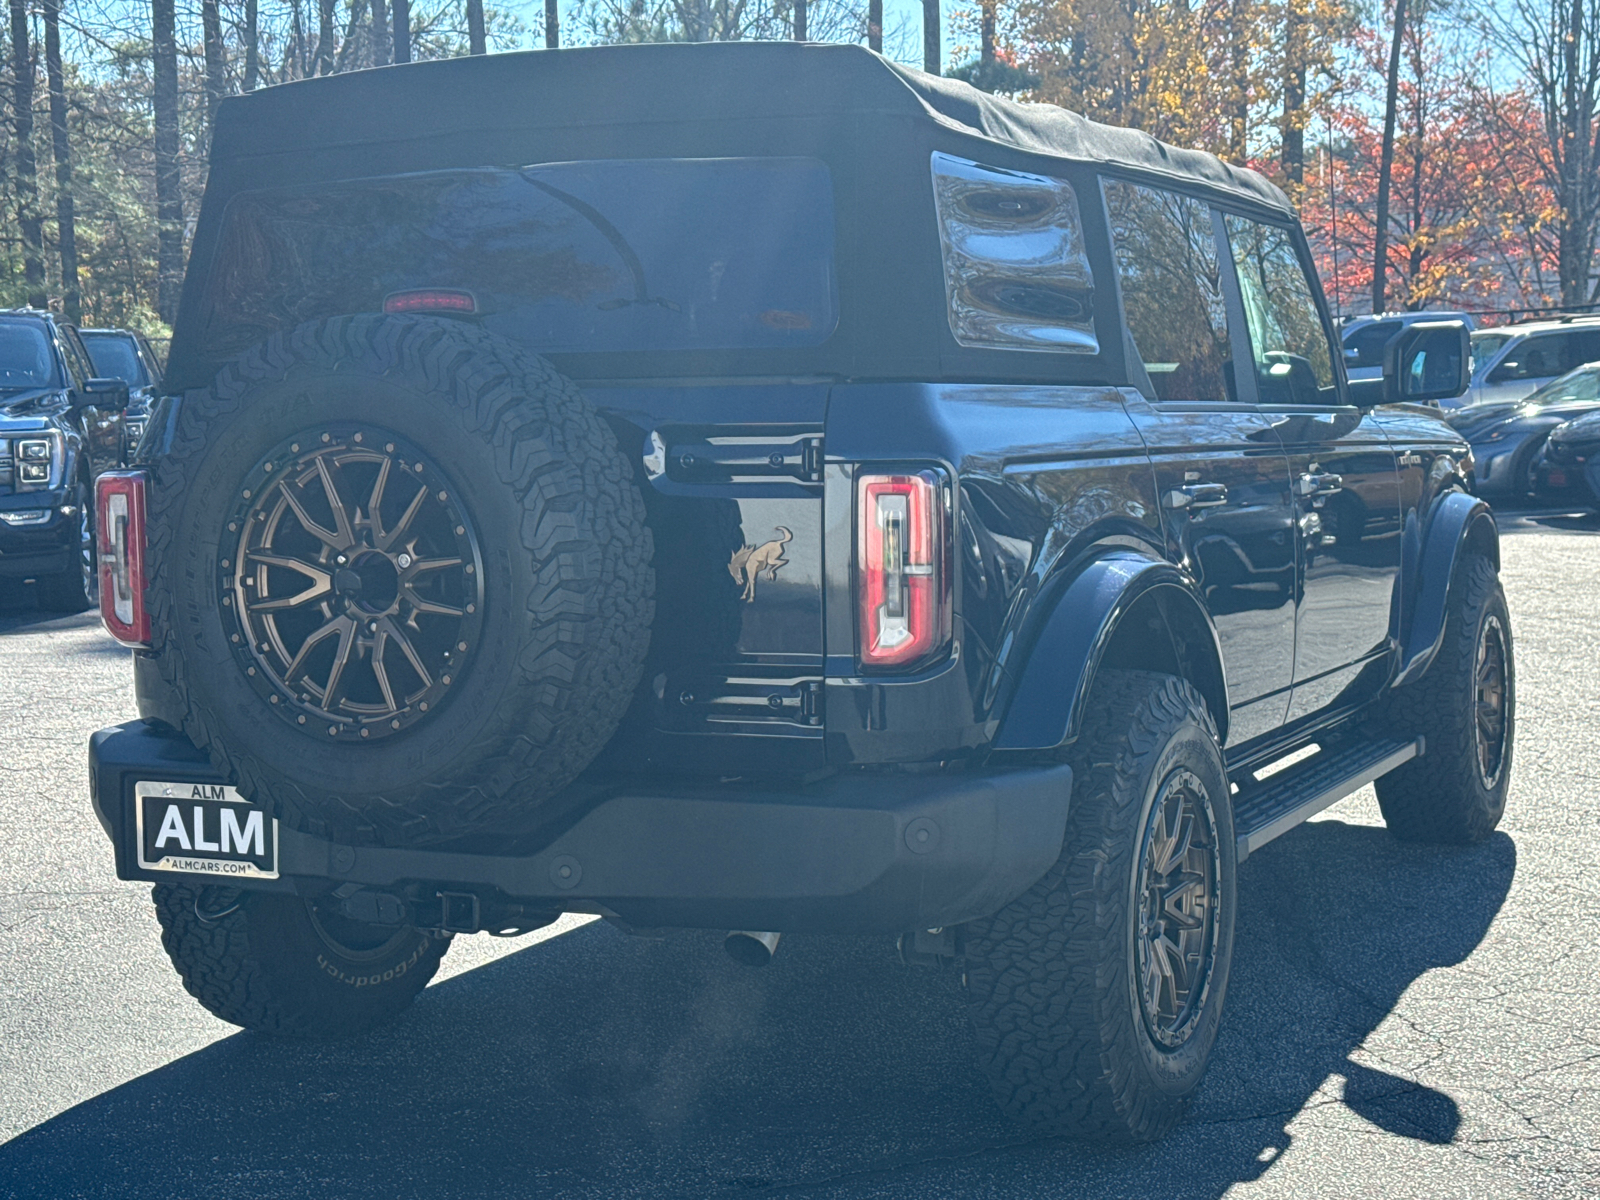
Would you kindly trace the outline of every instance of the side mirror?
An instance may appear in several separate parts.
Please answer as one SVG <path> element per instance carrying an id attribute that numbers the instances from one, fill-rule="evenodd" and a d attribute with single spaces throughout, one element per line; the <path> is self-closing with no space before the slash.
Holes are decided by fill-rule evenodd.
<path id="1" fill-rule="evenodd" d="M 1426 403 L 1452 398 L 1465 392 L 1470 383 L 1470 340 L 1466 323 L 1459 321 L 1416 322 L 1401 329 L 1385 345 L 1383 356 L 1383 391 L 1385 403 Z"/>
<path id="2" fill-rule="evenodd" d="M 121 411 L 126 409 L 129 403 L 129 388 L 125 381 L 115 378 L 93 378 L 86 381 L 75 397 L 75 407 L 94 407 L 105 410 Z"/>

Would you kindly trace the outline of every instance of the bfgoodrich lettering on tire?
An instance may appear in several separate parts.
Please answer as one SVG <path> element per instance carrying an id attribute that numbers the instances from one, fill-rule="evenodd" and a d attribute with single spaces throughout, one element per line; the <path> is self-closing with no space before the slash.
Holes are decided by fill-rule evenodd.
<path id="1" fill-rule="evenodd" d="M 352 1036 L 391 1020 L 411 1004 L 433 976 L 449 944 L 449 937 L 407 926 L 369 926 L 344 919 L 320 902 L 292 895 L 242 891 L 221 885 L 157 885 L 153 891 L 164 946 L 186 989 L 215 1016 L 246 1029 L 292 1037 L 333 1038 Z"/>
<path id="2" fill-rule="evenodd" d="M 150 603 L 158 669 L 184 712 L 184 730 L 248 796 L 294 827 L 346 842 L 416 845 L 479 832 L 514 832 L 535 819 L 541 801 L 568 783 L 605 745 L 630 701 L 649 644 L 653 583 L 642 499 L 610 430 L 573 384 L 541 360 L 471 324 L 435 318 L 372 315 L 313 322 L 244 354 L 180 404 L 171 452 L 153 466 L 149 521 Z"/>
<path id="3" fill-rule="evenodd" d="M 1196 689 L 1181 679 L 1149 672 L 1108 671 L 1095 684 L 1088 719 L 1071 755 L 1075 775 L 1066 836 L 1060 860 L 1030 891 L 996 915 L 965 927 L 966 986 L 979 1057 L 1003 1109 L 1040 1132 L 1119 1142 L 1153 1140 L 1176 1124 L 1204 1073 L 1220 1022 L 1230 966 L 1235 918 L 1235 845 L 1226 772 L 1213 721 Z"/>

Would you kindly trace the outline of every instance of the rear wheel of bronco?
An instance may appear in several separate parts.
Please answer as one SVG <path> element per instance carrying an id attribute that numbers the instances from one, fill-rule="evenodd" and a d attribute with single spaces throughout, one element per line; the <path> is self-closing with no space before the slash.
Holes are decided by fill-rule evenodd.
<path id="1" fill-rule="evenodd" d="M 404 926 L 375 926 L 349 921 L 319 902 L 292 895 L 243 891 L 227 887 L 181 884 L 156 886 L 153 891 L 164 946 L 186 989 L 215 1016 L 248 1030 L 311 1039 L 349 1037 L 390 1021 L 410 1005 L 434 974 L 451 941 L 448 936 Z"/>
<path id="2" fill-rule="evenodd" d="M 1149 1141 L 1162 1136 L 1178 1121 L 1204 1073 L 1219 1027 L 1234 937 L 1236 855 L 1227 776 L 1213 720 L 1196 690 L 1180 678 L 1143 671 L 1113 671 L 1096 682 L 1086 723 L 1071 756 L 1075 777 L 1061 859 L 1030 891 L 996 915 L 965 927 L 966 987 L 980 1058 L 1004 1110 L 1042 1132 L 1115 1142 Z"/>
<path id="3" fill-rule="evenodd" d="M 648 646 L 653 582 L 641 496 L 613 435 L 575 386 L 541 360 L 473 325 L 428 317 L 360 316 L 313 322 L 243 355 L 180 405 L 172 450 L 154 468 L 149 520 L 150 604 L 158 664 L 185 715 L 184 730 L 253 799 L 296 828 L 342 841 L 410 846 L 479 832 L 514 833 L 600 752 L 629 704 Z"/>
<path id="4" fill-rule="evenodd" d="M 1489 560 L 1476 554 L 1461 563 L 1452 584 L 1443 642 L 1434 661 L 1420 679 L 1392 693 L 1381 717 L 1381 729 L 1425 738 L 1425 753 L 1377 780 L 1374 788 L 1388 827 L 1397 837 L 1409 841 L 1468 844 L 1488 838 L 1503 815 L 1512 765 L 1515 727 L 1515 667 L 1508 610 L 1496 570 Z"/>

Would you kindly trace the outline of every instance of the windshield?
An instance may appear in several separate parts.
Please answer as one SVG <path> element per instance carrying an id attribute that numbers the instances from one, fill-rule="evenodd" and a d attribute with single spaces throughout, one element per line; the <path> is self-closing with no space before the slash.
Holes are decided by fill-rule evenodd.
<path id="1" fill-rule="evenodd" d="M 1476 372 L 1481 365 L 1490 361 L 1511 338 L 1510 334 L 1487 332 L 1470 334 L 1471 371 Z"/>
<path id="2" fill-rule="evenodd" d="M 0 321 L 0 391 L 57 386 L 57 374 L 55 358 L 45 328 L 33 321 Z"/>
<path id="3" fill-rule="evenodd" d="M 1566 403 L 1590 402 L 1600 399 L 1600 364 L 1590 364 L 1575 370 L 1545 386 L 1529 396 L 1526 402 L 1527 406 L 1538 407 Z"/>
<path id="4" fill-rule="evenodd" d="M 236 333 L 256 342 L 264 329 L 281 328 L 320 313 L 378 311 L 392 292 L 435 287 L 470 290 L 487 327 L 550 352 L 713 350 L 816 345 L 828 337 L 837 323 L 831 174 L 822 162 L 804 158 L 618 160 L 549 164 L 522 168 L 432 172 L 303 190 L 243 195 L 229 205 L 207 335 L 223 341 Z"/>
<path id="5" fill-rule="evenodd" d="M 82 332 L 80 335 L 88 351 L 97 376 L 121 379 L 134 388 L 148 386 L 150 381 L 138 354 L 132 337 L 123 334 Z"/>

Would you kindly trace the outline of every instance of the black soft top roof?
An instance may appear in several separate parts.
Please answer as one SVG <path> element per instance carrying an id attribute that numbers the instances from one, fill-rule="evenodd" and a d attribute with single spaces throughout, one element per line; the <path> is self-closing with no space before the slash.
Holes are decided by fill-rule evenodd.
<path id="1" fill-rule="evenodd" d="M 1101 166 L 1203 194 L 1212 200 L 1289 221 L 1293 214 L 1285 195 L 1256 172 L 1228 166 L 1212 155 L 1169 147 L 1142 133 L 1100 125 L 1053 106 L 1019 104 L 989 96 L 964 84 L 902 68 L 859 46 L 774 42 L 631 45 L 481 56 L 373 69 L 277 86 L 222 102 L 168 364 L 167 389 L 202 387 L 237 349 L 311 317 L 303 297 L 280 296 L 283 311 L 264 324 L 233 321 L 216 301 L 236 287 L 293 289 L 294 279 L 257 278 L 281 269 L 252 244 L 221 252 L 230 203 L 242 194 L 431 172 L 603 159 L 809 156 L 827 162 L 835 191 L 841 324 L 824 344 L 801 351 L 556 357 L 558 367 L 580 378 L 749 375 L 1109 381 L 1122 378 L 1114 288 L 1095 291 L 1096 322 L 1106 330 L 1099 355 L 1030 353 L 961 347 L 952 340 L 943 311 L 944 281 L 929 169 L 930 152 L 975 158 L 1002 169 L 1078 175 Z M 1096 205 L 1083 210 L 1091 259 L 1106 242 Z M 1109 280 L 1109 262 L 1093 270 Z"/>
<path id="2" fill-rule="evenodd" d="M 990 95 L 961 82 L 906 69 L 856 45 L 743 42 L 629 45 L 521 52 L 385 67 L 277 86 L 222 102 L 212 154 L 213 169 L 286 155 L 425 139 L 450 132 L 630 124 L 663 125 L 733 117 L 750 121 L 846 114 L 922 118 L 955 131 L 1034 153 L 1079 162 L 1109 163 L 1195 182 L 1288 213 L 1290 204 L 1278 188 L 1254 171 L 1230 166 L 1209 153 L 1172 147 L 1136 130 L 1103 125 L 1052 105 L 1022 104 Z"/>

